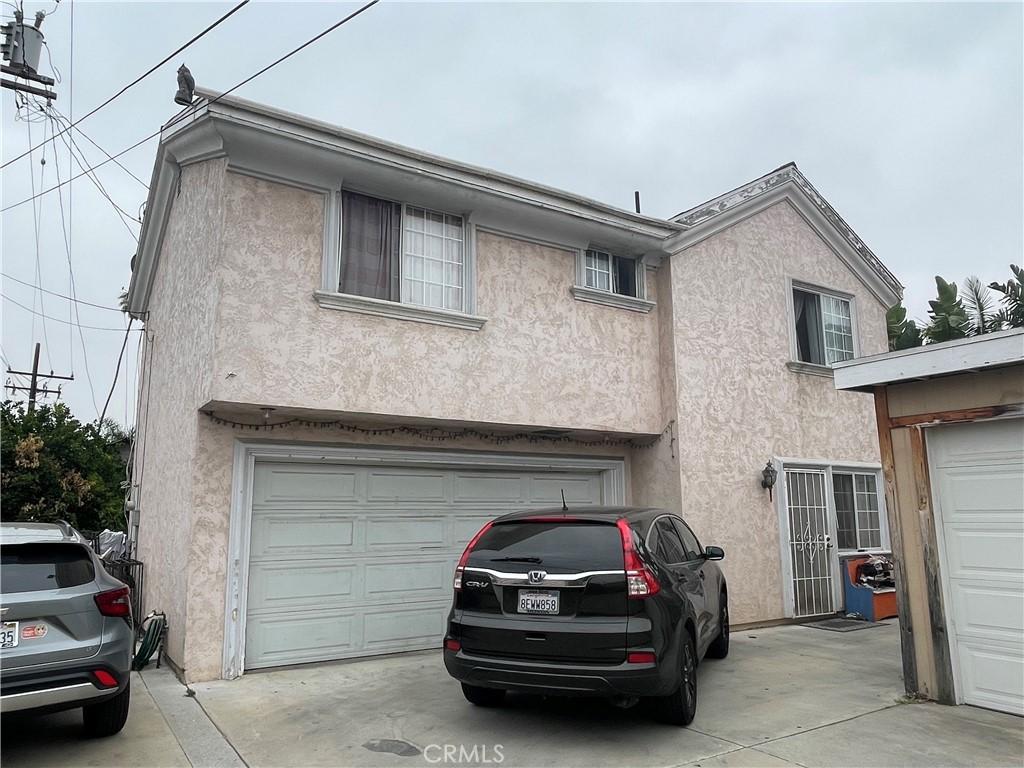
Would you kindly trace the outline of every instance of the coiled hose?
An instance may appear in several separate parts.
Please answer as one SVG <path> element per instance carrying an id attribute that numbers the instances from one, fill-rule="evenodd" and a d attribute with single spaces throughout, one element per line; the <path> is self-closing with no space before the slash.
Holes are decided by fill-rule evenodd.
<path id="1" fill-rule="evenodd" d="M 165 614 L 154 611 L 144 619 L 143 626 L 148 623 L 141 642 L 133 658 L 132 669 L 138 671 L 146 666 L 160 645 L 167 624 Z"/>

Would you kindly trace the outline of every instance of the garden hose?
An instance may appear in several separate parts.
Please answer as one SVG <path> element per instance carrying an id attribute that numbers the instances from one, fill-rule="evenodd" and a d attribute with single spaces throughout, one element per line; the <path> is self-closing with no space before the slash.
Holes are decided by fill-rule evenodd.
<path id="1" fill-rule="evenodd" d="M 144 668 L 158 648 L 167 625 L 165 614 L 153 611 L 143 622 L 143 624 L 149 623 L 132 663 L 132 669 L 138 671 Z"/>

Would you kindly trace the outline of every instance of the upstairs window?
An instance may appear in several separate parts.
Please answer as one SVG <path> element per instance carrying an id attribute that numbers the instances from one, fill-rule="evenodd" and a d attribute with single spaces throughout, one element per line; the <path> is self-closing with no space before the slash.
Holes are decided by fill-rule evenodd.
<path id="1" fill-rule="evenodd" d="M 851 308 L 850 301 L 832 295 L 793 288 L 793 301 L 798 359 L 802 362 L 825 366 L 854 357 L 854 349 Z"/>
<path id="2" fill-rule="evenodd" d="M 343 190 L 341 197 L 342 233 L 338 289 L 340 293 L 454 311 L 463 311 L 465 288 L 465 225 L 460 216 L 402 204 Z"/>
<path id="3" fill-rule="evenodd" d="M 617 256 L 598 250 L 587 250 L 585 254 L 584 269 L 584 283 L 587 288 L 638 298 L 638 282 L 637 277 L 638 263 L 636 259 Z"/>

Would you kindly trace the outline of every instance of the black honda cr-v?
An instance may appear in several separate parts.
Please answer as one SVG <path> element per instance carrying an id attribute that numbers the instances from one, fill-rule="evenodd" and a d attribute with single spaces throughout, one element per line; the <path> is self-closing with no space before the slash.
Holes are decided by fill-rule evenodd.
<path id="1" fill-rule="evenodd" d="M 697 664 L 705 654 L 723 659 L 730 649 L 726 581 L 714 561 L 725 556 L 720 547 L 701 548 L 695 535 L 680 517 L 662 509 L 590 508 L 514 512 L 486 524 L 468 544 L 454 575 L 454 599 L 444 642 L 444 662 L 450 674 L 461 682 L 465 696 L 471 703 L 486 706 L 499 704 L 508 690 L 553 695 L 607 696 L 623 701 L 647 698 L 661 720 L 686 726 L 695 717 Z"/>

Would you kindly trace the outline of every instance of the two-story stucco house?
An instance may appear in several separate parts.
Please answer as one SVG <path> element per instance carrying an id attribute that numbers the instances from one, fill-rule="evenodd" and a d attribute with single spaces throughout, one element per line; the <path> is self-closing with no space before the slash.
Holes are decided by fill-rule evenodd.
<path id="1" fill-rule="evenodd" d="M 792 164 L 671 219 L 658 219 L 231 97 L 202 93 L 197 106 L 163 131 L 130 290 L 130 310 L 146 327 L 134 478 L 138 555 L 147 565 L 145 607 L 167 612 L 169 656 L 190 681 L 235 676 L 247 669 L 437 647 L 442 635 L 454 566 L 466 542 L 486 519 L 510 509 L 559 503 L 653 505 L 680 510 L 704 541 L 724 547 L 734 625 L 842 611 L 839 556 L 888 546 L 872 400 L 865 395 L 834 390 L 831 363 L 886 350 L 885 308 L 899 299 L 901 285 Z M 767 461 L 779 474 L 774 489 L 761 487 Z"/>

